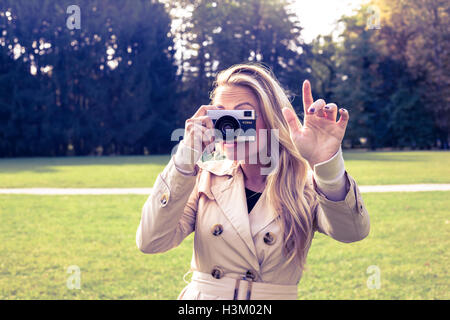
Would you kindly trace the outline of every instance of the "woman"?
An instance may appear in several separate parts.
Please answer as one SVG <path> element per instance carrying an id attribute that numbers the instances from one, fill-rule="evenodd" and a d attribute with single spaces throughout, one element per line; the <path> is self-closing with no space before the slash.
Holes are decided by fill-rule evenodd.
<path id="1" fill-rule="evenodd" d="M 181 292 L 177 299 L 297 299 L 297 288 L 314 232 L 318 231 L 342 242 L 351 242 L 363 239 L 369 232 L 369 218 L 355 180 L 345 171 L 341 146 L 349 116 L 345 109 L 339 109 L 340 116 L 337 122 L 338 107 L 332 103 L 327 104 L 321 99 L 313 101 L 309 81 L 303 83 L 304 124 L 301 124 L 281 87 L 269 70 L 257 63 L 235 65 L 217 75 L 211 95 L 211 105 L 203 106 L 185 123 L 185 136 L 168 164 L 156 180 L 151 194 L 143 207 L 141 220 L 136 235 L 137 246 L 145 253 L 164 252 L 179 245 L 186 236 L 195 230 L 194 249 L 191 264 L 192 280 Z M 257 137 L 255 142 L 215 143 L 212 120 L 205 114 L 211 109 L 234 110 L 254 110 L 256 114 L 256 127 Z M 198 161 L 204 150 L 215 146 L 222 149 L 227 160 Z M 270 162 L 264 161 L 264 154 L 269 155 Z M 271 132 L 261 136 L 262 131 Z"/>

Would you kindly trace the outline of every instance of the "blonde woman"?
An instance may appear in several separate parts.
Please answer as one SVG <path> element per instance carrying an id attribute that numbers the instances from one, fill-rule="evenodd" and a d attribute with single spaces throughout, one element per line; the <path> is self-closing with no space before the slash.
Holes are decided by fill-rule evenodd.
<path id="1" fill-rule="evenodd" d="M 365 238 L 369 232 L 369 217 L 355 181 L 345 170 L 341 144 L 349 118 L 348 111 L 321 99 L 313 101 L 309 81 L 303 83 L 304 122 L 300 123 L 289 100 L 271 71 L 260 64 L 251 63 L 235 65 L 218 74 L 211 95 L 211 104 L 199 108 L 192 118 L 186 121 L 184 138 L 168 164 L 155 181 L 152 192 L 143 207 L 141 219 L 136 236 L 137 247 L 144 253 L 164 252 L 179 245 L 190 233 L 195 231 L 193 256 L 191 263 L 192 279 L 179 295 L 177 299 L 297 299 L 298 285 L 314 233 L 318 231 L 342 242 L 354 242 Z M 232 143 L 214 140 L 212 119 L 206 115 L 208 110 L 255 110 L 257 141 Z M 214 146 L 226 155 L 227 159 L 221 160 L 199 161 L 202 153 Z M 263 161 L 266 154 L 270 161 Z"/>

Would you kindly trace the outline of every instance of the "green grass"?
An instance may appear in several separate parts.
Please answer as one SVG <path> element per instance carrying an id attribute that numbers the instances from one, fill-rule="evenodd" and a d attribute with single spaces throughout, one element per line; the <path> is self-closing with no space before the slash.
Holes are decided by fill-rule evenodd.
<path id="1" fill-rule="evenodd" d="M 364 194 L 364 199 L 370 215 L 371 229 L 369 236 L 362 241 L 349 244 L 340 243 L 320 234 L 315 235 L 308 260 L 309 269 L 305 273 L 300 283 L 299 298 L 304 299 L 450 299 L 450 282 L 448 273 L 449 257 L 449 222 L 450 192 L 421 192 L 419 193 L 400 193 Z M 371 274 L 366 273 L 370 265 L 379 266 L 381 278 L 381 289 L 367 289 L 367 279 Z"/>
<path id="2" fill-rule="evenodd" d="M 53 187 L 65 188 L 70 187 L 76 188 L 93 187 L 151 187 L 158 174 L 169 161 L 169 156 L 123 156 L 121 157 L 78 157 L 56 158 L 30 158 L 0 159 L 0 188 Z M 450 183 L 450 152 L 361 152 L 343 151 L 347 170 L 357 181 L 361 185 L 392 184 L 430 183 Z"/>
<path id="3" fill-rule="evenodd" d="M 182 247 L 161 255 L 145 255 L 139 251 L 135 243 L 135 234 L 140 218 L 140 211 L 147 196 L 26 196 L 16 195 L 14 196 L 0 196 L 0 214 L 1 218 L 0 235 L 0 299 L 143 299 L 176 298 L 176 293 L 183 283 L 181 277 L 187 270 L 193 241 L 187 238 Z M 66 284 L 68 277 L 67 268 L 72 265 L 79 266 L 81 273 L 81 290 L 69 290 Z"/>
<path id="4" fill-rule="evenodd" d="M 142 254 L 135 245 L 135 233 L 146 196 L 57 196 L 1 195 L 0 203 L 0 299 L 175 299 L 185 284 L 182 279 L 189 266 L 192 253 L 193 235 L 189 236 L 180 246 L 163 254 L 149 255 Z M 449 299 L 449 222 L 450 192 L 422 192 L 418 193 L 364 194 L 364 199 L 371 216 L 371 233 L 364 241 L 350 244 L 343 244 L 321 234 L 316 235 L 308 257 L 307 268 L 299 286 L 299 299 Z M 69 275 L 66 270 L 72 264 L 81 268 L 81 290 L 70 290 L 65 286 Z M 381 289 L 367 289 L 367 268 L 371 265 L 377 265 L 381 271 Z"/>
<path id="5" fill-rule="evenodd" d="M 159 172 L 161 172 L 169 160 L 169 156 L 139 156 L 93 157 L 66 157 L 44 158 L 18 158 L 0 159 L 0 188 L 56 187 L 59 188 L 92 188 L 101 187 L 128 188 L 151 187 L 153 184 Z"/>
<path id="6" fill-rule="evenodd" d="M 358 152 L 344 151 L 344 157 L 347 170 L 357 181 L 361 185 L 405 184 L 438 183 L 450 183 L 450 152 L 442 152 L 438 151 L 430 152 Z"/>
<path id="7" fill-rule="evenodd" d="M 145 255 L 138 250 L 135 243 L 135 234 L 140 218 L 141 209 L 147 197 L 142 195 L 98 196 L 62 196 L 0 195 L 0 299 L 175 299 L 185 284 L 181 278 L 189 268 L 193 243 L 193 235 L 189 236 L 180 246 L 163 254 Z M 371 220 L 371 232 L 368 238 L 360 242 L 349 244 L 340 243 L 321 234 L 316 235 L 308 257 L 307 268 L 299 286 L 299 299 L 449 299 L 449 222 L 450 192 L 423 192 L 419 193 L 376 193 L 363 195 Z M 159 173 L 169 160 L 168 156 L 137 157 L 89 157 L 0 159 L 0 188 L 41 187 L 151 187 Z M 360 185 L 415 183 L 450 183 L 450 152 L 344 152 L 347 169 Z M 73 264 L 81 268 L 81 290 L 69 290 L 66 285 L 68 277 L 67 268 Z M 372 265 L 379 266 L 381 273 L 381 289 L 367 289 L 367 268 Z"/>

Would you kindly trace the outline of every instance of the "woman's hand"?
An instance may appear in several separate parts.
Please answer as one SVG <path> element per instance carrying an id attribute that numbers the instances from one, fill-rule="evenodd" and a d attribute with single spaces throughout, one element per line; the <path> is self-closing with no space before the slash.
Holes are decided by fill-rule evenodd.
<path id="1" fill-rule="evenodd" d="M 185 123 L 185 131 L 183 141 L 184 144 L 189 147 L 195 151 L 190 160 L 188 164 L 194 164 L 199 158 L 203 152 L 207 147 L 212 148 L 215 137 L 214 134 L 214 127 L 212 121 L 206 114 L 207 110 L 217 109 L 217 107 L 210 105 L 202 105 L 191 118 L 187 119 Z"/>
<path id="2" fill-rule="evenodd" d="M 343 139 L 349 118 L 348 110 L 342 108 L 339 110 L 340 118 L 336 123 L 338 109 L 336 104 L 332 103 L 326 104 L 323 99 L 319 99 L 314 102 L 311 92 L 311 87 L 309 81 L 305 80 L 303 84 L 303 91 L 304 121 L 303 126 L 300 122 L 293 109 L 287 108 L 282 109 L 283 115 L 289 126 L 291 138 L 302 157 L 306 159 L 313 169 L 316 164 L 330 159 L 339 149 Z"/>

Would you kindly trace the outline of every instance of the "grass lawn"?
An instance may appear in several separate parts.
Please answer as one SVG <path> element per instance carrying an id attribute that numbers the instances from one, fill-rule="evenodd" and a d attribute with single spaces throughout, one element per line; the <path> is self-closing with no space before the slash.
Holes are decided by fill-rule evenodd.
<path id="1" fill-rule="evenodd" d="M 135 244 L 135 233 L 146 196 L 62 196 L 0 195 L 0 299 L 175 299 L 185 284 L 182 279 L 189 266 L 192 253 L 193 237 L 192 233 L 179 247 L 162 254 L 146 255 L 138 250 Z M 364 199 L 371 216 L 371 233 L 364 241 L 350 244 L 340 243 L 321 234 L 316 235 L 308 257 L 307 268 L 299 286 L 299 299 L 449 299 L 449 222 L 450 192 L 424 192 L 420 193 L 399 193 L 365 194 Z M 67 268 L 72 265 L 78 265 L 81 271 L 81 290 L 69 290 L 66 285 L 68 277 Z M 370 265 L 377 265 L 381 272 L 381 289 L 368 289 L 366 284 L 369 276 L 366 271 Z M 120 170 L 120 164 L 111 165 L 115 173 Z M 95 172 L 90 168 L 81 168 L 79 172 Z M 27 175 L 22 172 L 19 175 L 24 183 Z M 135 163 L 135 172 L 144 170 Z"/>
<path id="2" fill-rule="evenodd" d="M 67 188 L 102 187 L 121 187 L 126 188 L 151 187 L 158 174 L 162 170 L 169 160 L 169 156 L 123 156 L 119 157 L 79 157 L 45 158 L 24 158 L 0 159 L 0 188 L 53 187 Z M 343 151 L 347 170 L 357 181 L 361 185 L 398 184 L 427 183 L 450 183 L 450 152 L 363 152 Z"/>
<path id="3" fill-rule="evenodd" d="M 102 196 L 64 196 L 0 195 L 0 299 L 175 299 L 185 284 L 182 279 L 189 266 L 192 253 L 193 235 L 188 236 L 180 246 L 163 254 L 145 255 L 138 250 L 135 243 L 135 233 L 146 196 L 138 195 Z M 450 192 L 422 192 L 418 193 L 369 193 L 363 195 L 371 217 L 371 232 L 368 238 L 360 242 L 349 244 L 340 243 L 321 234 L 316 235 L 308 257 L 307 268 L 299 286 L 299 299 L 450 299 L 450 282 L 447 269 L 449 264 L 449 222 Z M 151 187 L 157 175 L 169 160 L 169 156 L 89 157 L 0 159 L 0 188 L 41 187 Z M 424 183 L 450 183 L 450 152 L 372 152 L 366 153 L 345 151 L 346 167 L 360 185 Z M 68 278 L 67 267 L 77 265 L 81 271 L 81 290 L 69 290 L 66 285 Z M 381 273 L 381 289 L 367 289 L 368 266 L 377 266 Z"/>

